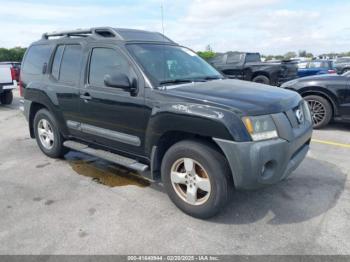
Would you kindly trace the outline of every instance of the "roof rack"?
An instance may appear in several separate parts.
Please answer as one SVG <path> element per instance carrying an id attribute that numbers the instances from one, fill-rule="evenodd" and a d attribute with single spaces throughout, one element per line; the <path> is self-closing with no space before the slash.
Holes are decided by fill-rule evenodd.
<path id="1" fill-rule="evenodd" d="M 93 36 L 102 37 L 115 37 L 119 39 L 123 39 L 122 38 L 116 31 L 116 30 L 110 27 L 98 27 L 96 28 L 84 29 L 80 29 L 65 31 L 60 31 L 49 33 L 45 33 L 42 35 L 42 39 L 48 39 L 51 37 L 72 37 L 70 36 L 81 37 Z"/>

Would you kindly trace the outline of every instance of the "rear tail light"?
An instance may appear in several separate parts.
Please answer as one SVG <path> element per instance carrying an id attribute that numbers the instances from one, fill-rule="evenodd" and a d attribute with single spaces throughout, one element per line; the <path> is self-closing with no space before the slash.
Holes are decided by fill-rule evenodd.
<path id="1" fill-rule="evenodd" d="M 18 76 L 19 80 L 18 82 L 19 92 L 20 96 L 23 97 L 23 83 L 22 83 L 20 75 Z"/>
<path id="2" fill-rule="evenodd" d="M 16 77 L 17 72 L 16 71 L 14 67 L 11 67 L 10 71 L 11 69 L 11 73 L 12 81 L 17 80 Z"/>
<path id="3" fill-rule="evenodd" d="M 336 70 L 328 70 L 328 73 L 331 74 L 335 74 L 336 72 Z"/>

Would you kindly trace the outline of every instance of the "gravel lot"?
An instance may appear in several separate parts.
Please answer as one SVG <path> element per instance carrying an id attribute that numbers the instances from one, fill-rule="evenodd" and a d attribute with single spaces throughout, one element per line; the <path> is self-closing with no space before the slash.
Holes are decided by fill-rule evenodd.
<path id="1" fill-rule="evenodd" d="M 152 184 L 133 176 L 126 176 L 130 171 L 116 167 L 98 159 L 72 152 L 67 155 L 65 160 L 50 159 L 41 153 L 34 140 L 30 139 L 27 124 L 19 109 L 19 100 L 17 92 L 14 104 L 8 107 L 0 106 L 0 254 L 350 254 L 350 184 L 349 180 L 350 168 L 350 124 L 334 124 L 323 130 L 314 132 L 314 138 L 309 155 L 289 179 L 279 184 L 262 190 L 251 192 L 235 192 L 231 204 L 219 216 L 207 221 L 198 220 L 184 214 L 170 202 L 160 185 Z"/>

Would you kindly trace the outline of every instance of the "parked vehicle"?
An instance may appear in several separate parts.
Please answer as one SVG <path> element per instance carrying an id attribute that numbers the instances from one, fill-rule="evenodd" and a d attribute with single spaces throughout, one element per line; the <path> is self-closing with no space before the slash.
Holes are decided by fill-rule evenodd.
<path id="1" fill-rule="evenodd" d="M 298 67 L 298 75 L 299 77 L 303 77 L 315 75 L 328 74 L 336 74 L 336 71 L 333 65 L 333 61 L 329 60 L 314 60 L 310 61 L 307 61 L 299 62 Z"/>
<path id="2" fill-rule="evenodd" d="M 338 74 L 342 74 L 346 72 L 350 71 L 350 57 L 340 57 L 342 58 L 338 58 L 334 63 L 334 66 Z"/>
<path id="3" fill-rule="evenodd" d="M 6 105 L 8 105 L 12 103 L 13 99 L 13 95 L 12 90 L 16 88 L 19 80 L 19 75 L 20 70 L 17 63 L 13 62 L 0 62 L 0 103 Z"/>
<path id="4" fill-rule="evenodd" d="M 287 81 L 297 78 L 297 68 L 296 63 L 289 61 L 262 62 L 261 57 L 259 53 L 228 52 L 223 54 L 218 54 L 213 58 L 208 61 L 218 70 L 228 78 L 233 79 L 238 79 L 277 86 L 278 86 Z"/>
<path id="5" fill-rule="evenodd" d="M 283 88 L 293 90 L 299 93 L 309 104 L 311 111 L 314 127 L 315 128 L 321 128 L 325 126 L 333 119 L 343 121 L 350 121 L 350 72 L 347 72 L 342 75 L 323 75 L 307 77 L 302 78 L 288 82 L 282 85 Z"/>
<path id="6" fill-rule="evenodd" d="M 223 79 L 222 75 L 192 51 L 175 43 L 161 34 L 129 29 L 94 28 L 42 35 L 42 39 L 29 47 L 25 55 L 21 75 L 24 91 L 24 112 L 29 124 L 30 136 L 35 138 L 42 152 L 51 157 L 61 157 L 69 148 L 102 158 L 137 171 L 150 180 L 162 181 L 170 198 L 181 210 L 195 217 L 206 218 L 218 213 L 228 200 L 231 188 L 252 189 L 276 183 L 285 178 L 299 165 L 308 151 L 312 130 L 311 116 L 307 104 L 297 93 L 264 85 L 236 80 Z"/>

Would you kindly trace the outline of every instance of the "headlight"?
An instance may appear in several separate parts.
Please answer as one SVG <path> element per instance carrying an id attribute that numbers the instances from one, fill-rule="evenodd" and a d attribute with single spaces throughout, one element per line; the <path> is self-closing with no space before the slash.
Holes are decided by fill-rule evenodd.
<path id="1" fill-rule="evenodd" d="M 253 141 L 257 141 L 270 139 L 277 138 L 278 136 L 277 130 L 274 122 L 271 116 L 267 115 L 266 116 L 244 117 L 242 119 L 244 123 L 246 128 L 250 135 Z"/>

